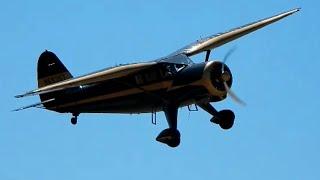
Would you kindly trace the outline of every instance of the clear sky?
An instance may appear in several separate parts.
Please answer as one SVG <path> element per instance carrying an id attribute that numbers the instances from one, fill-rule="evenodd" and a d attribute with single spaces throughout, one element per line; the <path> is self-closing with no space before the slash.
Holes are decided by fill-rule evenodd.
<path id="1" fill-rule="evenodd" d="M 0 144 L 0 180 L 115 179 L 239 179 L 243 180 L 254 179 L 271 180 L 269 179 L 312 180 L 320 179 L 320 127 L 319 111 L 320 103 L 319 54 L 320 44 L 319 1 L 281 0 L 255 1 L 248 0 L 236 1 L 203 0 L 193 1 L 149 1 L 145 0 L 125 1 L 35 1 L 1 0 L 0 5 L 0 61 L 1 65 Z M 41 52 L 47 49 L 56 53 L 75 76 L 118 64 L 151 60 L 168 54 L 199 38 L 229 29 L 291 9 L 300 6 L 302 11 L 254 33 L 214 50 L 211 59 L 221 59 L 228 50 L 237 45 L 237 49 L 228 62 L 234 76 L 233 90 L 248 103 L 246 107 L 239 106 L 228 99 L 214 105 L 220 110 L 226 108 L 234 109 L 236 116 L 236 121 L 232 130 L 225 131 L 209 122 L 211 117 L 203 111 L 189 113 L 185 107 L 179 111 L 179 126 L 182 142 L 178 148 L 173 149 L 155 141 L 155 137 L 167 126 L 163 113 L 158 113 L 158 126 L 151 125 L 151 115 L 81 114 L 78 125 L 73 127 L 70 123 L 71 114 L 60 114 L 39 109 L 32 109 L 19 112 L 9 112 L 13 109 L 39 101 L 38 97 L 31 97 L 23 99 L 13 99 L 14 95 L 36 88 L 36 63 Z M 203 62 L 203 55 L 192 58 L 196 62 Z"/>

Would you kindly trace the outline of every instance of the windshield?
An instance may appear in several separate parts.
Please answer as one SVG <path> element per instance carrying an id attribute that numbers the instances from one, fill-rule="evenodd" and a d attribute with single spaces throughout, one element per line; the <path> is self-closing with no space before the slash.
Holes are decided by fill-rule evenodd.
<path id="1" fill-rule="evenodd" d="M 177 64 L 181 64 L 185 65 L 194 64 L 192 60 L 185 55 L 183 54 L 177 54 L 179 55 L 169 56 L 165 57 L 158 60 L 156 61 L 161 62 L 165 62 Z"/>

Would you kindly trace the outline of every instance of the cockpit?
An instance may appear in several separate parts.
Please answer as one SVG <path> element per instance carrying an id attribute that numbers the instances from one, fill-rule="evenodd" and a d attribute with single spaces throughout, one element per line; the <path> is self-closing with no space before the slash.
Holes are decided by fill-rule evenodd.
<path id="1" fill-rule="evenodd" d="M 187 65 L 194 64 L 194 63 L 190 58 L 183 54 L 178 54 L 178 55 L 163 57 L 165 58 L 160 58 L 160 59 L 156 61 L 158 62 L 165 62 L 169 63 L 180 64 Z"/>

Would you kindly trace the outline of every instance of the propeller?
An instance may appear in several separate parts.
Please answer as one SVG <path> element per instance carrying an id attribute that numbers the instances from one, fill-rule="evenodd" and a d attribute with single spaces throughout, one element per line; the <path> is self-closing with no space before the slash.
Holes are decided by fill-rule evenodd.
<path id="1" fill-rule="evenodd" d="M 223 81 L 224 88 L 225 88 L 228 94 L 232 99 L 233 100 L 237 103 L 244 106 L 247 104 L 239 98 L 230 88 L 227 83 L 227 81 L 229 81 L 231 77 L 231 76 L 228 72 L 224 70 L 225 65 L 228 59 L 236 49 L 236 47 L 232 47 L 234 48 L 230 49 L 224 57 L 222 62 L 221 77 L 221 78 Z"/>

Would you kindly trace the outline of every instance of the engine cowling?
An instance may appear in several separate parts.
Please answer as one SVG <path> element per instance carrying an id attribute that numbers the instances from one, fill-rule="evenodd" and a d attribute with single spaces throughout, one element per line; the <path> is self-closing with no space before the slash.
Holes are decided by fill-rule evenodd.
<path id="1" fill-rule="evenodd" d="M 173 88 L 178 86 L 182 87 L 187 85 L 196 86 L 201 86 L 205 88 L 209 93 L 212 98 L 212 101 L 218 101 L 223 99 L 226 97 L 227 91 L 224 85 L 224 81 L 230 88 L 232 84 L 232 75 L 230 69 L 220 61 L 207 61 L 209 62 L 198 63 L 187 67 L 177 74 L 173 83 Z"/>
<path id="2" fill-rule="evenodd" d="M 210 61 L 206 63 L 203 73 L 202 82 L 212 96 L 217 96 L 221 98 L 225 98 L 227 93 L 227 91 L 224 85 L 225 81 L 229 88 L 232 86 L 233 79 L 232 74 L 230 70 L 227 65 L 223 64 L 223 62 L 217 61 Z"/>

